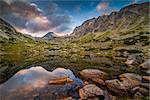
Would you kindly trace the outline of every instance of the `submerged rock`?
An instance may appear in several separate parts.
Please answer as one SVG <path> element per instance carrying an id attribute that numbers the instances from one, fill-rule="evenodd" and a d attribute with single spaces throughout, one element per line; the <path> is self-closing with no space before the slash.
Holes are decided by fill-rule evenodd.
<path id="1" fill-rule="evenodd" d="M 108 75 L 108 74 L 100 70 L 94 69 L 85 69 L 80 72 L 80 76 L 86 79 L 89 79 L 93 81 L 102 85 L 105 85 L 105 82 L 103 82 L 107 79 Z"/>
<path id="2" fill-rule="evenodd" d="M 39 98 L 46 99 L 50 99 L 54 100 L 70 96 L 73 97 L 78 98 L 78 95 L 73 95 L 76 94 L 77 94 L 76 88 L 82 86 L 82 81 L 74 76 L 74 75 L 71 70 L 62 68 L 58 68 L 52 72 L 50 72 L 39 66 L 37 67 L 33 67 L 29 69 L 21 70 L 18 72 L 6 82 L 0 85 L 0 89 L 1 99 L 5 100 L 20 99 L 30 99 Z M 60 79 L 63 77 L 68 77 L 64 79 L 69 79 L 69 85 L 66 81 L 66 84 L 54 84 L 57 83 L 65 82 Z M 53 84 L 49 84 L 50 80 Z M 51 81 L 52 80 L 54 81 Z M 57 82 L 56 81 L 57 79 Z"/>
<path id="3" fill-rule="evenodd" d="M 55 85 L 59 84 L 72 83 L 74 81 L 69 78 L 64 76 L 65 77 L 62 77 L 50 80 L 49 83 L 50 84 L 57 84 Z"/>

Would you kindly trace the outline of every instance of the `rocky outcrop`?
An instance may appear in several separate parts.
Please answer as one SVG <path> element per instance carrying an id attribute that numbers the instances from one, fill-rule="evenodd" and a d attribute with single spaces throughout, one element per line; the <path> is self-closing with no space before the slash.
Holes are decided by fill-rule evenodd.
<path id="1" fill-rule="evenodd" d="M 0 18 L 0 42 L 4 43 L 3 42 L 5 43 L 7 39 L 8 39 L 14 42 L 15 43 L 14 41 L 19 40 L 23 41 L 27 41 L 27 39 L 31 39 L 29 40 L 35 39 L 31 36 L 26 34 L 26 35 L 19 32 L 17 32 L 17 31 L 14 27 L 4 20 L 5 19 Z"/>
<path id="2" fill-rule="evenodd" d="M 80 26 L 76 27 L 73 32 L 72 35 L 77 36 L 81 36 L 88 33 L 93 32 L 103 32 L 109 30 L 117 30 L 118 32 L 124 29 L 128 29 L 127 30 L 131 28 L 136 27 L 138 25 L 139 25 L 143 28 L 147 28 L 148 30 L 148 18 L 149 14 L 148 16 L 149 9 L 148 11 L 149 7 L 149 2 L 145 2 L 147 3 L 137 4 L 133 4 L 123 8 L 118 12 L 113 12 L 109 15 L 106 15 L 100 16 L 97 18 L 90 19 L 86 21 Z M 145 12 L 145 14 L 142 13 Z M 138 22 L 141 21 L 141 23 Z"/>
<path id="3" fill-rule="evenodd" d="M 108 75 L 108 74 L 100 70 L 94 69 L 85 69 L 83 70 L 79 73 L 81 77 L 85 80 L 92 80 L 92 81 L 97 83 L 101 85 L 105 85 L 105 82 L 103 82 L 107 79 Z"/>
<path id="4" fill-rule="evenodd" d="M 16 30 L 14 29 L 16 28 L 12 28 L 14 27 L 2 19 L 0 17 L 0 29 L 6 33 L 4 34 L 10 35 L 14 34 L 18 34 Z"/>

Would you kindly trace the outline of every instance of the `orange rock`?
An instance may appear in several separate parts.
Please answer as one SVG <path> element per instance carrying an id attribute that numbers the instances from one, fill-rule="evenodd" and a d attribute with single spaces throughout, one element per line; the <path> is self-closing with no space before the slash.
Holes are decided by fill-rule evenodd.
<path id="1" fill-rule="evenodd" d="M 62 77 L 50 80 L 49 83 L 50 84 L 59 84 L 72 83 L 73 81 L 73 80 L 69 78 L 64 76 L 65 77 Z"/>
<path id="2" fill-rule="evenodd" d="M 80 72 L 80 76 L 86 79 L 88 79 L 92 80 L 92 81 L 97 83 L 101 85 L 105 85 L 105 82 L 103 82 L 107 79 L 108 75 L 108 74 L 100 70 L 94 69 L 85 69 Z"/>
<path id="3" fill-rule="evenodd" d="M 140 85 L 142 81 L 142 77 L 140 75 L 132 73 L 125 73 L 120 75 L 119 76 L 119 77 L 121 81 L 121 82 L 124 86 L 126 89 L 127 90 L 129 90 L 135 87 Z"/>
<path id="4" fill-rule="evenodd" d="M 127 91 L 126 92 L 126 87 L 123 85 L 125 84 L 123 84 L 117 79 L 114 79 L 110 80 L 106 80 L 105 82 L 109 90 L 113 92 L 118 95 L 122 96 L 127 95 L 129 95 Z"/>

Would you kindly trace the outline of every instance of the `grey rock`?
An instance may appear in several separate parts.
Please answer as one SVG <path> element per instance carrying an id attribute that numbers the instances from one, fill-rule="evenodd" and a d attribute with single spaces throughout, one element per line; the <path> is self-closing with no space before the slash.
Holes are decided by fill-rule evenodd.
<path id="1" fill-rule="evenodd" d="M 140 93 L 145 96 L 149 96 L 149 90 L 148 90 L 145 88 L 141 87 L 139 90 Z"/>
<path id="2" fill-rule="evenodd" d="M 148 60 L 144 60 L 146 61 L 141 64 L 140 65 L 141 68 L 147 70 L 149 70 L 150 68 L 150 59 L 146 59 Z"/>

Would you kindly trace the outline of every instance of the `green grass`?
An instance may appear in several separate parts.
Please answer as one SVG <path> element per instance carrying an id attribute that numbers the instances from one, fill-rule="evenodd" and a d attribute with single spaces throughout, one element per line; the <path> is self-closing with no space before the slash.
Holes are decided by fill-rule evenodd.
<path id="1" fill-rule="evenodd" d="M 149 45 L 147 44 L 143 46 L 142 44 L 143 44 L 146 38 L 149 34 L 150 33 L 138 33 L 134 32 L 126 33 L 119 33 L 121 32 L 116 33 L 113 31 L 106 31 L 108 32 L 96 33 L 89 33 L 82 37 L 72 39 L 68 40 L 61 39 L 57 39 L 47 42 L 42 41 L 38 41 L 36 42 L 30 39 L 27 39 L 23 37 L 22 41 L 18 40 L 8 40 L 3 43 L 1 43 L 0 47 L 2 58 L 0 63 L 1 67 L 0 70 L 4 79 L 6 76 L 6 79 L 12 75 L 16 72 L 21 69 L 26 68 L 29 66 L 33 66 L 40 65 L 44 67 L 49 70 L 51 70 L 57 67 L 61 67 L 68 68 L 72 70 L 77 73 L 79 71 L 86 68 L 95 68 L 103 70 L 109 73 L 114 77 L 121 73 L 126 72 L 133 72 L 143 74 L 141 73 L 140 73 L 139 69 L 128 69 L 124 63 L 126 59 L 123 55 L 124 50 L 125 51 L 139 55 L 144 55 L 142 56 L 148 55 L 148 51 Z M 125 40 L 129 41 L 127 40 L 132 37 L 136 41 L 134 42 L 142 45 L 128 44 L 124 44 Z M 137 36 L 139 39 L 137 42 Z"/>

